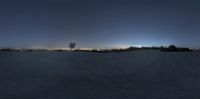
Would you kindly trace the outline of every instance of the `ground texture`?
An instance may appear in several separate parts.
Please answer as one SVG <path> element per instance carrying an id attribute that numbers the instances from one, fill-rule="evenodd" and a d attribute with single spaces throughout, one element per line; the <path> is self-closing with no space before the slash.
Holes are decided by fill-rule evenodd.
<path id="1" fill-rule="evenodd" d="M 170 52 L 148 51 L 136 51 L 134 52 L 112 53 L 101 53 L 79 52 L 0 52 L 0 99 L 200 99 L 200 52 Z"/>

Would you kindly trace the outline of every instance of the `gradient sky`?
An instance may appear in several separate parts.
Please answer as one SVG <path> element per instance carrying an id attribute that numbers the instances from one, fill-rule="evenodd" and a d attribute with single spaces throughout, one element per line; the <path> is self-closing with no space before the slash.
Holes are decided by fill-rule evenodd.
<path id="1" fill-rule="evenodd" d="M 156 45 L 156 46 L 173 44 L 180 46 L 195 48 L 200 48 L 200 0 L 187 0 L 1 0 L 0 3 L 0 47 L 29 48 L 63 48 L 68 46 L 68 43 L 72 41 L 77 43 L 77 47 L 82 48 L 105 48 L 116 47 L 139 46 L 149 46 Z"/>

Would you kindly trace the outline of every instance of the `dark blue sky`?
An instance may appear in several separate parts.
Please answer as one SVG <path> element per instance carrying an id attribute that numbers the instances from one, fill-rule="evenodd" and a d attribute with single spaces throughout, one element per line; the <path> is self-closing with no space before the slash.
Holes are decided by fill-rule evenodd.
<path id="1" fill-rule="evenodd" d="M 140 46 L 145 45 L 147 46 L 158 45 L 156 46 L 174 44 L 180 46 L 184 46 L 194 48 L 200 48 L 200 0 L 186 0 L 5 0 L 0 1 L 0 47 L 32 48 L 62 48 L 66 47 L 70 41 L 76 42 L 78 46 L 77 47 L 91 48 L 114 47 L 124 47 L 134 45 Z"/>

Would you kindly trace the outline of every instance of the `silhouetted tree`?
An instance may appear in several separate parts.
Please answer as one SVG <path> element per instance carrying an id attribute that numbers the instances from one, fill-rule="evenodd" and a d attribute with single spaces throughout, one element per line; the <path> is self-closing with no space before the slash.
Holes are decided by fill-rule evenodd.
<path id="1" fill-rule="evenodd" d="M 161 51 L 164 51 L 175 52 L 179 51 L 177 47 L 175 45 L 171 45 L 166 48 L 162 47 L 164 48 L 161 48 Z"/>
<path id="2" fill-rule="evenodd" d="M 175 45 L 171 45 L 167 48 L 170 50 L 176 50 L 177 49 Z"/>
<path id="3" fill-rule="evenodd" d="M 69 44 L 69 48 L 72 50 L 75 48 L 76 44 L 77 43 L 71 42 Z"/>

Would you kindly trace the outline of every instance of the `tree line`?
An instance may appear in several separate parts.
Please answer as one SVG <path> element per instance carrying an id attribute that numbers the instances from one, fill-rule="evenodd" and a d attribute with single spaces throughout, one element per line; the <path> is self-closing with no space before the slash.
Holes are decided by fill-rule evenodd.
<path id="1" fill-rule="evenodd" d="M 68 45 L 68 47 L 70 50 L 71 51 L 89 52 L 100 52 L 104 53 L 115 52 L 126 52 L 130 51 L 145 50 L 158 50 L 168 52 L 180 52 L 187 51 L 185 52 L 194 51 L 189 48 L 183 47 L 176 47 L 175 45 L 171 45 L 166 47 L 167 46 L 161 46 L 157 47 L 159 46 L 145 47 L 137 47 L 131 46 L 127 48 L 115 49 L 93 49 L 89 50 L 88 48 L 88 50 L 76 49 L 76 45 L 78 45 L 74 42 L 70 42 Z M 46 51 L 50 51 L 46 49 L 17 49 L 7 48 L 3 48 L 1 49 L 0 50 L 1 51 L 10 51 L 25 52 L 31 52 Z M 65 51 L 67 50 L 57 49 L 55 50 L 50 50 L 53 51 Z"/>

